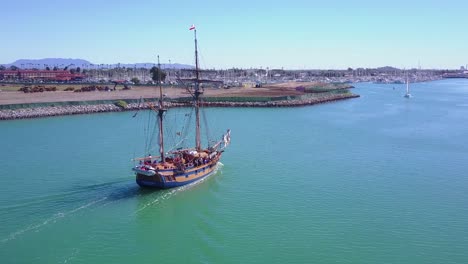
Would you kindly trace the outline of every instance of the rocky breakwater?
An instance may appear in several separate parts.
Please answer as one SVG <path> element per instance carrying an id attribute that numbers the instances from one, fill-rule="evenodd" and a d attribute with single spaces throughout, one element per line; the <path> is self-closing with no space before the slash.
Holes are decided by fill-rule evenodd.
<path id="1" fill-rule="evenodd" d="M 31 118 L 46 117 L 66 115 L 83 114 L 106 112 L 122 111 L 122 109 L 112 104 L 101 104 L 97 105 L 82 105 L 60 106 L 51 106 L 31 108 L 10 109 L 0 110 L 0 120 L 22 119 L 27 118 Z"/>
<path id="2" fill-rule="evenodd" d="M 107 104 L 81 105 L 49 106 L 30 108 L 8 109 L 0 110 L 0 120 L 7 120 L 57 116 L 108 112 L 131 111 L 141 109 L 148 109 L 150 105 L 138 103 L 130 103 L 124 107 L 120 107 L 115 104 Z M 283 100 L 257 101 L 249 101 L 248 98 L 244 101 L 223 101 L 223 98 L 216 98 L 219 100 L 211 101 L 206 101 L 202 102 L 202 105 L 208 107 L 294 107 L 310 105 L 323 103 L 346 99 L 359 97 L 360 96 L 350 93 L 345 93 L 343 94 L 338 94 L 310 97 L 305 97 Z M 189 101 L 182 102 L 165 102 L 165 107 L 169 108 L 178 107 L 187 107 L 193 104 Z"/>
<path id="3" fill-rule="evenodd" d="M 203 102 L 202 105 L 209 107 L 295 107 L 311 105 L 341 100 L 360 97 L 359 95 L 353 94 L 340 94 L 337 95 L 322 97 L 305 98 L 297 99 L 280 100 L 276 101 L 255 102 L 229 102 L 225 101 L 215 102 Z"/>

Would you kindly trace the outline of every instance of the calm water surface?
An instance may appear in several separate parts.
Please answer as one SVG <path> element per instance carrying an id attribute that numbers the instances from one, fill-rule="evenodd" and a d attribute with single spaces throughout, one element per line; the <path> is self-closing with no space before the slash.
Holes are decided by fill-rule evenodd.
<path id="1" fill-rule="evenodd" d="M 260 109 L 247 108 L 207 109 L 212 132 L 220 134 L 226 128 L 232 129 L 232 144 L 224 156 L 218 173 L 198 184 L 185 188 L 161 191 L 142 190 L 135 183 L 130 160 L 142 150 L 144 134 L 140 118 L 132 118 L 133 113 L 110 113 L 0 122 L 0 263 L 468 263 L 468 80 L 445 80 L 412 85 L 413 99 L 403 99 L 404 85 L 358 84 L 354 92 L 360 94 L 360 98 L 340 102 L 300 108 Z"/>

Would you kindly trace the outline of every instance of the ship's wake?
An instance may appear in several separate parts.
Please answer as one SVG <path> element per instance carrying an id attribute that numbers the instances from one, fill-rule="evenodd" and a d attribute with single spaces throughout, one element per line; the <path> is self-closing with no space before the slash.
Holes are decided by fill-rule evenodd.
<path id="1" fill-rule="evenodd" d="M 122 186 L 115 186 L 122 184 L 122 181 L 94 185 L 89 188 L 87 193 L 83 194 L 84 190 L 66 192 L 65 196 L 69 199 L 74 198 L 79 199 L 79 197 L 72 197 L 78 194 L 94 197 L 92 200 L 66 211 L 60 211 L 53 214 L 49 217 L 38 222 L 13 232 L 0 240 L 0 243 L 4 244 L 30 232 L 37 232 L 47 226 L 58 222 L 67 217 L 70 217 L 81 211 L 92 207 L 101 208 L 120 201 L 137 197 L 147 201 L 131 214 L 137 214 L 140 212 L 158 205 L 170 199 L 181 192 L 188 190 L 204 182 L 220 172 L 220 170 L 224 165 L 219 161 L 216 168 L 210 175 L 200 180 L 190 184 L 172 189 L 155 191 L 146 189 L 141 189 L 132 182 L 132 184 L 126 183 Z M 51 197 L 42 198 L 41 202 L 49 201 Z M 60 197 L 64 196 L 63 192 Z"/>
<path id="2" fill-rule="evenodd" d="M 42 228 L 50 224 L 55 223 L 60 220 L 64 218 L 74 214 L 77 212 L 87 208 L 103 201 L 107 199 L 107 197 L 104 197 L 97 199 L 80 206 L 68 211 L 64 212 L 59 212 L 44 220 L 43 220 L 39 223 L 34 224 L 30 225 L 27 227 L 11 233 L 5 238 L 0 241 L 3 243 L 5 243 L 9 241 L 13 240 L 22 235 L 28 232 L 35 231 L 37 231 Z"/>

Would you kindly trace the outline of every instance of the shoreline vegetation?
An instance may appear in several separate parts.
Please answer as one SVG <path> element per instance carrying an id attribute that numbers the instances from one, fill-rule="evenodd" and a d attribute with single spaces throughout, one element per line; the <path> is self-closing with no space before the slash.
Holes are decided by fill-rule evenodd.
<path id="1" fill-rule="evenodd" d="M 138 87 L 124 91 L 120 90 L 108 92 L 95 91 L 79 93 L 80 97 L 74 96 L 78 93 L 59 91 L 52 91 L 34 94 L 12 91 L 0 93 L 0 120 L 9 120 L 95 113 L 129 111 L 133 111 L 150 108 L 150 102 L 155 103 L 157 98 L 148 95 L 154 95 L 155 87 Z M 348 90 L 354 87 L 348 84 L 300 83 L 282 83 L 260 88 L 206 89 L 202 104 L 206 107 L 297 107 L 318 104 L 359 97 Z M 191 97 L 181 88 L 170 88 L 165 90 L 165 104 L 166 108 L 187 107 L 192 104 Z M 15 102 L 9 104 L 4 102 Z"/>

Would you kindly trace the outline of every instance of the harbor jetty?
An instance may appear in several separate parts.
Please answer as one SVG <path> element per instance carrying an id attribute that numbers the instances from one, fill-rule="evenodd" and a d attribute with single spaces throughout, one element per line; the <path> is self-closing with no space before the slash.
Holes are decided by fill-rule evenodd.
<path id="1" fill-rule="evenodd" d="M 314 83 L 279 84 L 269 87 L 246 89 L 218 89 L 217 91 L 207 90 L 208 95 L 202 103 L 206 107 L 297 107 L 318 104 L 359 97 L 348 90 L 353 87 L 346 84 L 326 85 Z M 0 120 L 8 120 L 82 114 L 127 111 L 133 111 L 150 108 L 150 102 L 155 102 L 155 98 L 151 97 L 143 98 L 137 96 L 145 93 L 134 92 L 133 96 L 128 96 L 130 91 L 123 91 L 122 93 L 116 92 L 105 93 L 91 92 L 91 99 L 102 99 L 100 100 L 83 100 L 83 96 L 78 101 L 68 101 L 72 96 L 63 96 L 63 92 L 60 100 L 53 96 L 43 97 L 38 97 L 31 94 L 26 94 L 26 99 L 19 103 L 11 104 L 0 104 Z M 177 95 L 173 92 L 165 98 L 165 106 L 169 108 L 191 106 L 192 102 L 188 96 L 183 93 L 184 89 L 179 89 Z M 18 102 L 18 94 L 14 94 L 13 98 Z"/>

